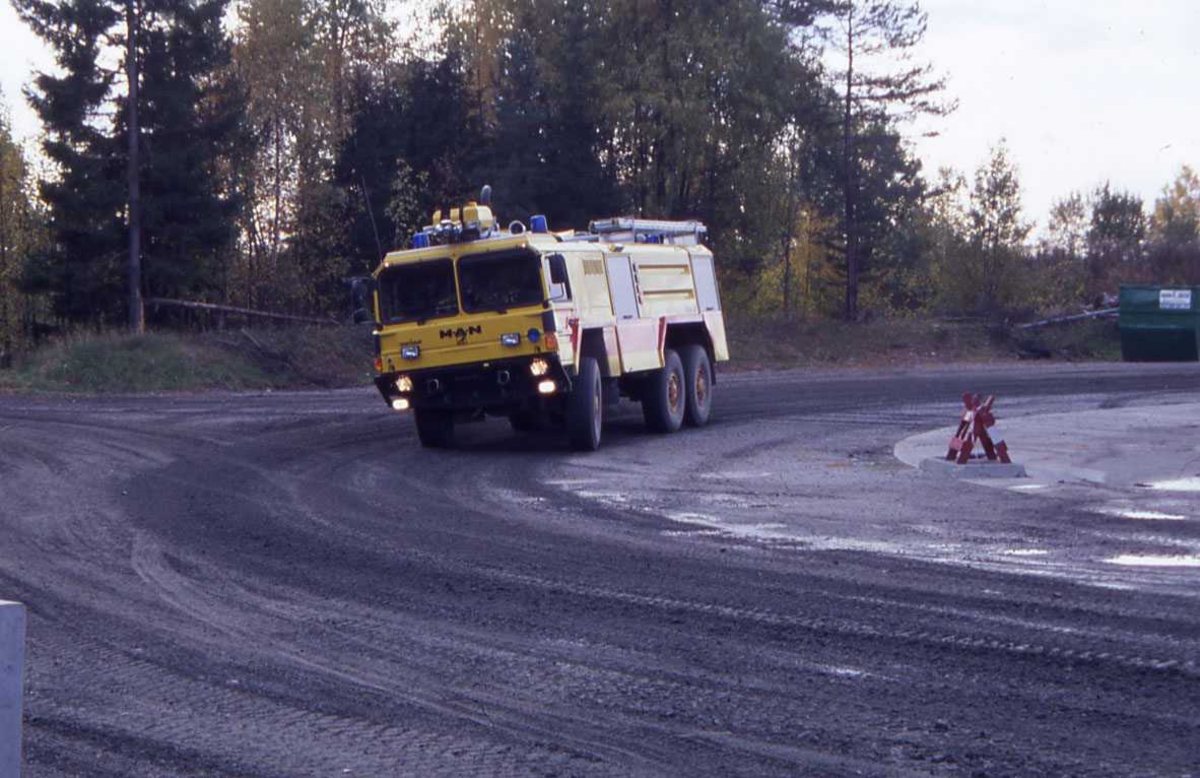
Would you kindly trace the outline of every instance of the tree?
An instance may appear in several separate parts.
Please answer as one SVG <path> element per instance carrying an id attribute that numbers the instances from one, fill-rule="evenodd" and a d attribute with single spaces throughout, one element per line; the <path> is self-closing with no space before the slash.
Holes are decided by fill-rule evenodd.
<path id="1" fill-rule="evenodd" d="M 27 96 L 44 125 L 43 151 L 58 175 L 40 182 L 41 197 L 48 204 L 51 239 L 46 256 L 29 279 L 31 289 L 50 294 L 56 314 L 70 321 L 112 322 L 129 314 L 123 300 L 121 256 L 127 246 L 123 216 L 127 206 L 123 176 L 124 153 L 104 114 L 116 73 L 100 66 L 100 56 L 120 18 L 115 7 L 99 0 L 54 4 L 23 0 L 13 0 L 19 14 L 32 30 L 52 46 L 61 75 L 38 73 Z"/>
<path id="2" fill-rule="evenodd" d="M 14 353 L 22 349 L 27 340 L 29 319 L 32 313 L 32 300 L 21 288 L 28 267 L 42 244 L 42 215 L 39 210 L 31 171 L 24 152 L 13 139 L 10 121 L 0 92 L 0 367 L 8 366 Z"/>
<path id="3" fill-rule="evenodd" d="M 1154 210 L 1150 222 L 1150 234 L 1156 240 L 1165 241 L 1177 244 L 1185 244 L 1193 242 L 1200 238 L 1200 178 L 1193 169 L 1185 165 L 1171 184 L 1165 187 L 1161 196 L 1156 200 Z"/>
<path id="4" fill-rule="evenodd" d="M 975 309 L 995 314 L 1020 301 L 1021 283 L 1020 266 L 1025 254 L 1024 243 L 1033 225 L 1023 220 L 1018 171 L 1009 158 L 1006 146 L 1002 140 L 992 150 L 988 160 L 975 172 L 967 216 L 967 245 L 963 260 L 956 270 L 963 282 L 964 303 L 972 303 Z"/>
<path id="5" fill-rule="evenodd" d="M 1089 218 L 1087 204 L 1081 192 L 1074 192 L 1054 202 L 1051 208 L 1047 229 L 1048 237 L 1046 243 L 1048 249 L 1053 252 L 1057 252 L 1072 260 L 1082 257 L 1086 246 Z"/>
<path id="6" fill-rule="evenodd" d="M 1155 280 L 1161 283 L 1200 283 L 1200 177 L 1189 166 L 1184 166 L 1171 184 L 1164 188 L 1163 193 L 1156 201 L 1149 228 L 1150 242 L 1149 253 Z"/>
<path id="7" fill-rule="evenodd" d="M 138 113 L 141 156 L 138 166 L 142 199 L 140 219 L 144 251 L 144 287 L 150 296 L 171 298 L 216 296 L 222 294 L 222 279 L 235 239 L 234 225 L 243 203 L 230 186 L 223 165 L 243 139 L 239 132 L 246 111 L 241 86 L 231 75 L 230 43 L 221 28 L 227 0 L 158 0 L 143 7 L 139 51 L 142 94 L 147 98 Z M 132 127 L 117 127 L 132 136 Z"/>
<path id="8" fill-rule="evenodd" d="M 240 23 L 233 55 L 240 78 L 246 86 L 252 151 L 243 163 L 238 184 L 248 203 L 241 226 L 241 249 L 232 292 L 244 305 L 326 311 L 341 303 L 341 278 L 349 268 L 346 254 L 356 237 L 357 215 L 364 216 L 361 174 L 346 180 L 340 168 L 344 145 L 351 142 L 360 110 L 374 110 L 364 102 L 372 93 L 364 84 L 380 85 L 394 78 L 391 60 L 394 28 L 384 17 L 385 4 L 377 0 L 246 0 L 237 6 Z M 370 187 L 379 214 L 391 185 L 392 170 L 384 170 L 381 185 Z M 373 131 L 385 134 L 393 129 L 382 124 Z M 369 255 L 378 255 L 371 237 Z"/>
<path id="9" fill-rule="evenodd" d="M 833 74 L 841 96 L 841 226 L 846 278 L 844 315 L 849 321 L 858 317 L 859 277 L 863 266 L 862 233 L 866 218 L 861 200 L 864 176 L 872 158 L 870 146 L 880 131 L 889 132 L 896 124 L 923 115 L 941 116 L 953 111 L 956 105 L 939 100 L 946 81 L 935 76 L 931 65 L 912 63 L 912 52 L 925 36 L 927 16 L 916 3 L 902 0 L 834 0 L 825 12 L 831 24 L 828 35 L 832 48 L 840 54 L 845 65 Z"/>
<path id="10" fill-rule="evenodd" d="M 72 321 L 109 322 L 123 315 L 136 333 L 143 327 L 141 294 L 191 292 L 211 284 L 212 269 L 231 237 L 226 225 L 237 203 L 219 184 L 217 170 L 239 121 L 238 105 L 223 77 L 228 50 L 221 23 L 228 0 L 12 0 L 20 15 L 55 51 L 61 74 L 38 74 L 29 98 L 47 130 L 43 148 L 59 174 L 42 182 L 42 193 L 50 209 L 52 241 L 44 271 L 37 280 L 53 293 L 59 314 Z M 128 257 L 124 273 L 118 265 L 121 253 Z M 114 70 L 102 64 L 119 57 Z M 117 292 L 124 277 L 127 296 Z"/>
<path id="11" fill-rule="evenodd" d="M 1117 283 L 1135 281 L 1144 270 L 1143 263 L 1147 223 L 1142 198 L 1129 192 L 1115 191 L 1107 181 L 1094 191 L 1091 200 L 1091 218 L 1087 237 L 1088 253 L 1088 274 L 1087 295 L 1094 300 L 1116 292 Z"/>

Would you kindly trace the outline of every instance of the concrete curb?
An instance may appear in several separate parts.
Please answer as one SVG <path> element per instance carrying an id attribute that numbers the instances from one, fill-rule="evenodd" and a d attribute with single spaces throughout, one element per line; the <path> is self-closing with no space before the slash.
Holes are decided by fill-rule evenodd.
<path id="1" fill-rule="evenodd" d="M 919 467 L 924 471 L 938 473 L 960 478 L 1019 478 L 1026 477 L 1026 471 L 1023 465 L 1012 463 L 1006 463 L 973 460 L 964 466 L 944 459 L 930 457 L 921 460 Z"/>
<path id="2" fill-rule="evenodd" d="M 13 778 L 21 775 L 22 717 L 22 699 L 25 644 L 25 610 L 22 604 L 0 601 L 0 777 Z"/>
<path id="3" fill-rule="evenodd" d="M 1044 485 L 1062 483 L 1081 484 L 1116 489 L 1151 487 L 1157 482 L 1200 477 L 1195 466 L 1200 447 L 1196 442 L 1200 428 L 1200 402 L 1180 402 L 1164 404 L 1086 409 L 1071 413 L 1036 414 L 1002 419 L 993 435 L 1007 440 L 1013 457 L 1018 460 L 1031 480 Z M 1003 481 L 978 468 L 985 466 L 974 463 L 963 466 L 925 463 L 943 458 L 955 427 L 947 427 L 907 437 L 894 445 L 894 457 L 915 469 L 1001 485 Z M 1014 473 L 1003 473 L 1003 478 L 1013 477 Z"/>

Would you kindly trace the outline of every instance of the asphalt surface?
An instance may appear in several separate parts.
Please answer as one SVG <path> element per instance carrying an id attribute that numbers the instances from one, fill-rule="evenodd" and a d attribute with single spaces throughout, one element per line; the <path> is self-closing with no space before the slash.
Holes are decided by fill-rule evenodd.
<path id="1" fill-rule="evenodd" d="M 889 373 L 763 373 L 721 379 L 711 426 L 663 437 L 644 434 L 636 407 L 624 406 L 610 421 L 599 453 L 575 455 L 554 435 L 515 436 L 502 421 L 463 429 L 459 451 L 421 451 L 409 419 L 389 413 L 372 391 L 78 399 L 0 397 L 0 595 L 30 607 L 25 739 L 28 776 L 1007 775 L 1200 775 L 1200 566 L 1200 494 L 1088 483 L 987 488 L 914 470 L 891 456 L 897 440 L 954 423 L 963 389 L 997 392 L 1000 419 L 1194 402 L 1200 394 L 1198 366 L 1031 366 Z M 1122 565 L 1130 557 L 1185 559 L 1181 564 Z M 1179 431 L 1200 441 L 1200 419 L 1183 419 Z"/>

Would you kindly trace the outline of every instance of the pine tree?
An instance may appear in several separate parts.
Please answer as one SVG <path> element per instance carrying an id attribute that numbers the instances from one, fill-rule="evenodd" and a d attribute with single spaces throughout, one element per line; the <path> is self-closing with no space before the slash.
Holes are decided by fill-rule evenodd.
<path id="1" fill-rule="evenodd" d="M 892 134 L 896 123 L 923 115 L 945 115 L 956 107 L 939 99 L 946 82 L 934 75 L 930 65 L 910 62 L 911 52 L 924 38 L 927 16 L 912 0 L 830 0 L 825 6 L 825 16 L 832 24 L 827 36 L 845 64 L 835 75 L 834 85 L 839 91 L 842 104 L 841 149 L 842 240 L 845 259 L 846 280 L 844 316 L 850 321 L 858 317 L 859 276 L 865 266 L 863 228 L 868 219 L 862 198 L 865 177 L 873 165 L 876 149 L 871 148 L 881 129 Z M 811 11 L 817 3 L 783 3 Z"/>
<path id="2" fill-rule="evenodd" d="M 140 298 L 144 291 L 163 295 L 202 294 L 213 286 L 216 269 L 232 237 L 227 223 L 238 204 L 221 185 L 218 170 L 234 136 L 241 112 L 225 70 L 229 48 L 220 24 L 229 0 L 12 0 L 23 20 L 54 49 L 61 75 L 38 74 L 28 97 L 46 127 L 43 148 L 59 175 L 42 182 L 42 194 L 49 207 L 52 240 L 44 271 L 34 280 L 52 293 L 57 313 L 70 321 L 102 323 L 128 318 L 134 331 L 141 330 Z M 115 53 L 122 60 L 116 70 L 103 66 Z"/>
<path id="3" fill-rule="evenodd" d="M 220 164 L 230 153 L 244 110 L 238 85 L 229 78 L 230 45 L 220 26 L 228 0 L 147 0 L 143 8 L 141 90 L 144 100 L 140 113 L 142 158 L 140 167 L 143 210 L 144 287 L 149 296 L 175 298 L 219 295 L 220 278 L 233 243 L 235 218 L 241 205 L 238 197 L 226 188 Z"/>
<path id="4" fill-rule="evenodd" d="M 43 151 L 58 170 L 58 176 L 41 182 L 41 194 L 49 209 L 51 240 L 47 256 L 30 279 L 31 288 L 51 294 L 56 315 L 70 321 L 114 322 L 126 315 L 122 253 L 126 245 L 123 216 L 126 204 L 124 154 L 105 113 L 112 110 L 110 92 L 117 75 L 101 66 L 98 58 L 121 18 L 114 4 L 100 0 L 48 3 L 32 0 L 13 0 L 22 19 L 54 49 L 61 76 L 45 73 L 37 75 L 28 96 L 44 127 Z"/>

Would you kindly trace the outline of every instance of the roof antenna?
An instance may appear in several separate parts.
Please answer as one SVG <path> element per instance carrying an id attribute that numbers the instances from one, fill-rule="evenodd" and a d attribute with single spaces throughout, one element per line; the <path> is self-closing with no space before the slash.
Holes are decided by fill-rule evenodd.
<path id="1" fill-rule="evenodd" d="M 369 217 L 380 260 L 385 256 L 381 243 L 366 184 L 365 175 L 360 174 L 361 190 Z"/>

